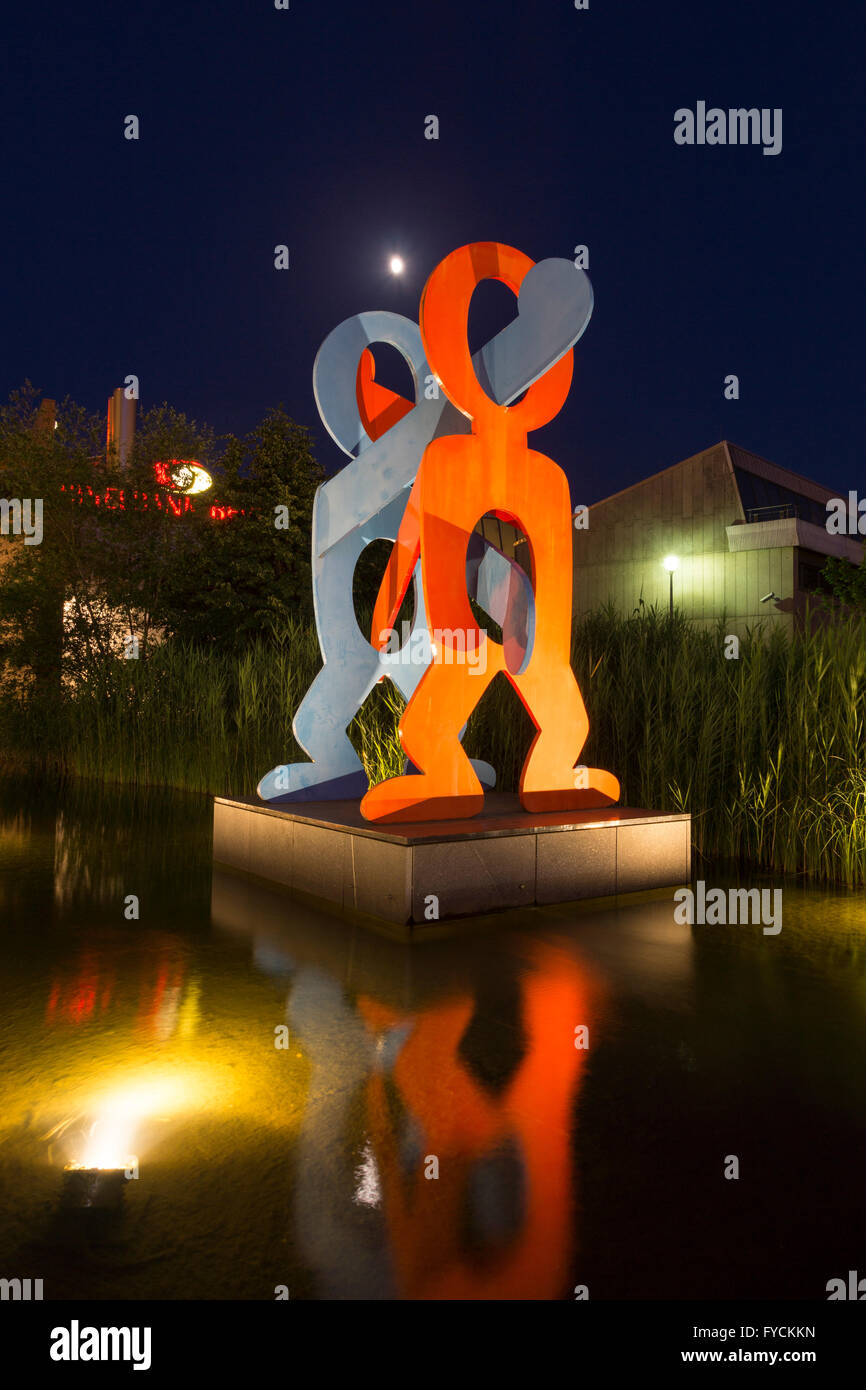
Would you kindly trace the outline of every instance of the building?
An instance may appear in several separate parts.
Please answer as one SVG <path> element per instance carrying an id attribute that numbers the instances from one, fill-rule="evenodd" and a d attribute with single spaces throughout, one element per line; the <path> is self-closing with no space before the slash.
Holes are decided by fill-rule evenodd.
<path id="1" fill-rule="evenodd" d="M 675 607 L 696 624 L 711 626 L 725 613 L 728 631 L 741 635 L 746 627 L 762 622 L 791 629 L 802 619 L 807 603 L 822 588 L 820 574 L 828 556 L 839 556 L 859 565 L 863 557 L 863 543 L 856 537 L 827 532 L 827 501 L 846 496 L 780 467 L 727 441 L 723 441 L 588 508 L 588 527 L 574 529 L 574 611 L 577 618 L 608 603 L 625 616 L 644 604 L 667 608 L 672 593 Z"/>

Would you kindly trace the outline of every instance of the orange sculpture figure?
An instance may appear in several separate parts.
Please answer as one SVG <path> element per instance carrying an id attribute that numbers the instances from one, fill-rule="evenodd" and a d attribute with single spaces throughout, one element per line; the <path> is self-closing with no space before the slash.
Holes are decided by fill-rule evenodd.
<path id="1" fill-rule="evenodd" d="M 586 709 L 570 661 L 572 602 L 572 521 L 568 480 L 553 460 L 527 447 L 527 433 L 549 422 L 563 406 L 572 380 L 573 350 L 569 350 L 510 407 L 500 406 L 482 389 L 473 367 L 467 339 L 469 304 L 477 283 L 496 278 L 517 294 L 533 262 L 521 252 L 497 243 L 478 243 L 455 250 L 433 272 L 421 297 L 420 326 L 429 367 L 452 404 L 471 420 L 471 434 L 436 437 L 425 450 L 376 603 L 371 640 L 380 645 L 393 624 L 420 554 L 427 623 L 438 649 L 401 718 L 402 750 L 421 773 L 392 778 L 373 787 L 360 803 L 363 816 L 372 821 L 409 821 L 471 817 L 483 809 L 483 789 L 460 742 L 460 733 L 485 690 L 500 671 L 512 683 L 537 729 L 522 771 L 518 795 L 525 810 L 536 812 L 597 808 L 615 802 L 621 793 L 615 776 L 603 770 L 575 767 L 590 729 Z M 472 616 L 466 585 L 467 550 L 476 523 L 490 512 L 519 528 L 528 539 L 534 594 L 534 627 L 525 646 L 493 643 Z M 483 672 L 475 657 L 482 642 L 488 644 Z"/>

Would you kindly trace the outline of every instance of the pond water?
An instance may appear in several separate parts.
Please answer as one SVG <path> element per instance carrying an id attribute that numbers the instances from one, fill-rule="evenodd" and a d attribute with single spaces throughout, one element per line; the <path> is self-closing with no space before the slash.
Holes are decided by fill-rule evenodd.
<path id="1" fill-rule="evenodd" d="M 407 947 L 211 866 L 211 803 L 186 795 L 33 785 L 0 789 L 0 974 L 3 984 L 0 1138 L 0 1276 L 43 1278 L 45 1298 L 273 1299 L 279 1286 L 295 1299 L 572 1298 L 582 1285 L 591 1299 L 826 1298 L 827 1280 L 866 1268 L 866 1217 L 861 1189 L 866 1118 L 866 894 L 833 894 L 786 883 L 782 929 L 677 925 L 671 893 L 605 911 L 562 906 L 465 923 L 454 937 Z M 107 1170 L 91 1183 L 71 1165 Z M 111 1180 L 118 1166 L 138 1177 Z"/>

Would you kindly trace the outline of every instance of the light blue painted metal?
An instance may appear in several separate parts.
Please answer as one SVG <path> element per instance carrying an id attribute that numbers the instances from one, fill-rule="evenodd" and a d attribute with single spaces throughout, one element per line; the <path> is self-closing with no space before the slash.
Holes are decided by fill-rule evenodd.
<path id="1" fill-rule="evenodd" d="M 322 422 L 352 462 L 317 490 L 313 511 L 312 554 L 314 610 L 323 663 L 292 721 L 295 738 L 313 762 L 279 765 L 259 782 L 258 796 L 272 803 L 359 797 L 368 789 L 367 777 L 345 731 L 376 682 L 387 675 L 408 701 L 430 662 L 431 638 L 427 630 L 419 563 L 413 576 L 415 611 L 407 641 L 397 650 L 376 650 L 356 624 L 351 582 L 359 555 L 376 538 L 395 540 L 410 489 L 428 443 L 440 434 L 468 433 L 470 424 L 439 391 L 431 400 L 430 375 L 418 326 L 402 316 L 375 310 L 344 321 L 324 340 L 314 363 L 314 392 Z M 549 369 L 581 337 L 593 309 L 589 278 L 569 261 L 554 259 L 537 263 L 523 279 L 516 318 L 472 359 L 480 381 L 499 404 L 511 402 Z M 481 537 L 467 558 L 467 590 L 502 629 L 508 667 L 518 672 L 529 658 L 534 627 L 534 604 L 530 581 L 519 567 Z M 361 352 L 376 342 L 390 343 L 402 353 L 413 375 L 415 407 L 375 442 L 368 437 L 360 417 L 355 386 Z M 495 785 L 495 771 L 478 759 L 472 763 L 484 787 Z"/>
<path id="2" fill-rule="evenodd" d="M 531 581 L 522 569 L 476 533 L 472 537 L 467 558 L 467 589 L 481 609 L 501 627 L 507 669 L 518 675 L 525 667 L 531 654 L 535 622 L 535 607 Z"/>
<path id="3" fill-rule="evenodd" d="M 562 258 L 549 258 L 535 264 L 525 276 L 518 298 L 518 316 L 473 357 L 473 364 L 480 384 L 499 405 L 507 405 L 547 372 L 580 339 L 588 324 L 593 310 L 593 294 L 589 276 L 570 261 Z"/>
<path id="4" fill-rule="evenodd" d="M 468 424 L 441 394 L 438 399 L 421 402 L 378 441 L 371 441 L 361 422 L 354 387 L 361 352 L 375 342 L 389 342 L 401 352 L 410 367 L 418 396 L 422 395 L 427 366 L 418 326 L 403 317 L 383 311 L 362 314 L 339 325 L 321 345 L 314 367 L 314 390 L 322 421 L 343 452 L 360 451 L 350 465 L 317 491 L 313 509 L 312 577 L 315 619 L 324 663 L 301 703 L 293 722 L 294 738 L 314 762 L 282 765 L 269 772 L 259 784 L 258 795 L 272 803 L 360 796 L 368 789 L 367 777 L 346 733 L 347 727 L 378 680 L 387 675 L 408 701 L 430 661 L 419 564 L 414 578 L 415 608 L 409 640 L 400 651 L 376 650 L 358 626 L 352 601 L 352 581 L 358 557 L 375 538 L 396 539 L 409 491 L 402 485 L 379 510 L 359 505 L 365 485 L 372 499 L 377 498 L 376 483 L 396 460 L 409 459 L 407 486 L 411 485 L 425 449 L 446 407 L 454 417 L 450 428 L 467 429 Z M 355 525 L 325 546 L 320 539 L 328 532 L 332 498 L 340 501 L 342 480 L 355 494 Z M 495 785 L 494 769 L 479 760 L 475 770 L 485 785 Z M 412 417 L 416 420 L 412 431 L 400 429 Z M 397 434 L 400 447 L 396 449 L 388 442 Z"/>

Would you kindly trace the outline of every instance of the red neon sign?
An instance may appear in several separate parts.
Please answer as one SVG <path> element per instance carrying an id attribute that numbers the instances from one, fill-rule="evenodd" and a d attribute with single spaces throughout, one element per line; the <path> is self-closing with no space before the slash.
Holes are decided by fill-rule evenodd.
<path id="1" fill-rule="evenodd" d="M 134 490 L 130 493 L 123 488 L 112 486 L 97 492 L 89 485 L 74 484 L 69 486 L 61 484 L 61 491 L 73 494 L 80 506 L 86 499 L 97 507 L 101 506 L 108 510 L 126 510 L 127 502 L 137 510 L 147 511 L 153 507 L 176 517 L 196 509 L 189 497 L 184 495 L 176 496 L 155 491 L 151 494 Z M 211 519 L 226 520 L 245 512 L 240 509 L 214 502 L 210 504 L 208 513 Z"/>

